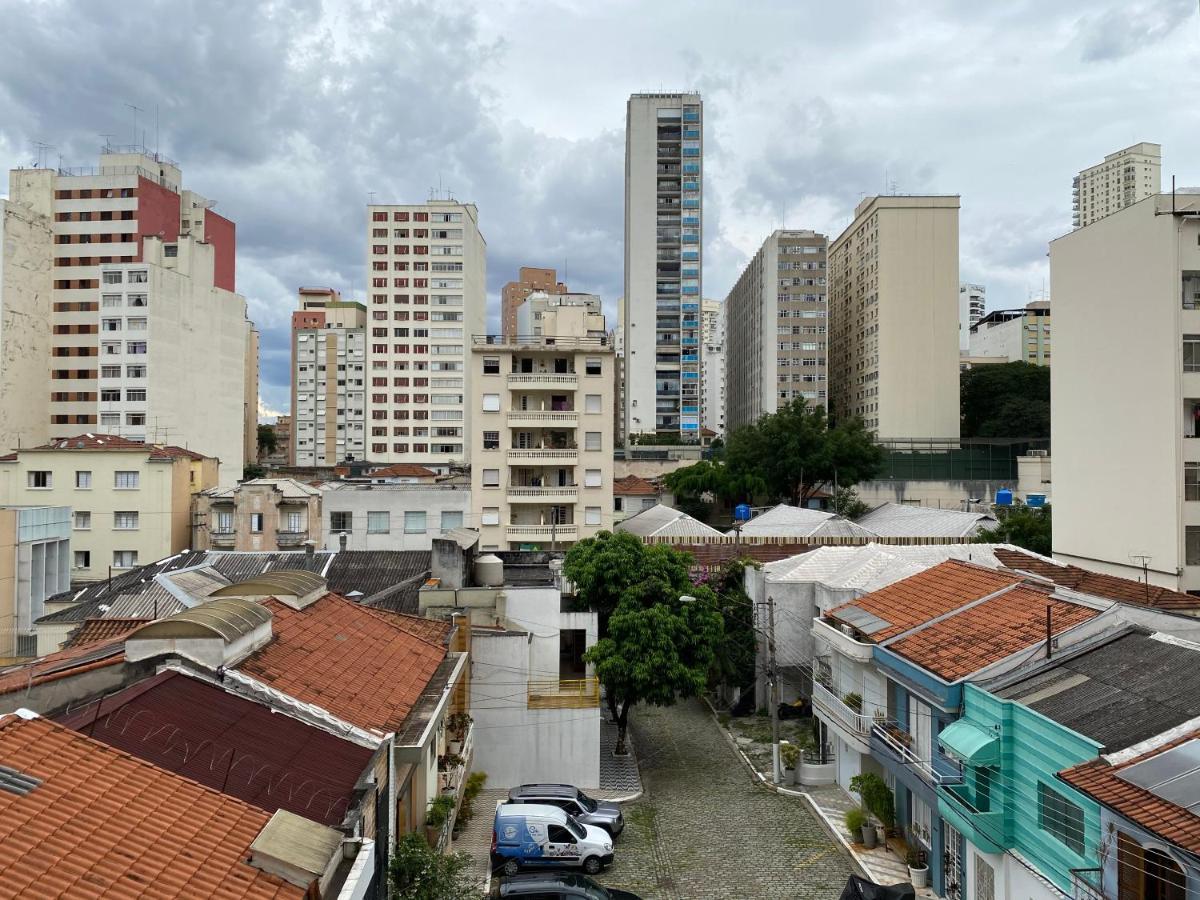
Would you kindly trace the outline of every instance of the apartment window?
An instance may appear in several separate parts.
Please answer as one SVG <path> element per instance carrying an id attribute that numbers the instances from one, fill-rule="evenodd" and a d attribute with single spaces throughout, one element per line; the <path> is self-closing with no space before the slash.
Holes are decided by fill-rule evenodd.
<path id="1" fill-rule="evenodd" d="M 122 296 L 119 294 L 104 294 L 102 297 L 102 308 L 118 308 L 122 306 Z"/>
<path id="2" fill-rule="evenodd" d="M 601 470 L 597 469 L 587 469 L 585 472 L 584 487 L 600 487 L 602 482 Z"/>
<path id="3" fill-rule="evenodd" d="M 234 521 L 232 512 L 225 511 L 217 512 L 216 523 L 216 532 L 222 534 L 232 534 L 234 531 Z"/>
<path id="4" fill-rule="evenodd" d="M 500 361 L 498 357 L 483 357 L 483 374 L 500 374 Z"/>
<path id="5" fill-rule="evenodd" d="M 584 449 L 587 451 L 600 451 L 602 447 L 601 439 L 602 433 L 598 431 L 585 432 L 585 442 Z"/>
<path id="6" fill-rule="evenodd" d="M 1187 526 L 1185 530 L 1185 565 L 1200 565 L 1200 526 Z"/>
<path id="7" fill-rule="evenodd" d="M 1082 808 L 1042 782 L 1038 783 L 1038 819 L 1039 827 L 1056 838 L 1078 855 L 1084 855 L 1084 820 Z"/>
<path id="8" fill-rule="evenodd" d="M 128 279 L 129 283 L 146 283 L 148 279 L 147 272 L 145 271 L 130 271 Z"/>
<path id="9" fill-rule="evenodd" d="M 585 395 L 585 413 L 599 413 L 602 411 L 601 407 L 602 395 L 590 394 Z"/>
<path id="10" fill-rule="evenodd" d="M 138 511 L 116 511 L 113 515 L 113 528 L 119 530 L 134 530 L 138 528 L 139 516 Z"/>
<path id="11" fill-rule="evenodd" d="M 488 450 L 498 450 L 500 446 L 499 431 L 483 431 L 483 449 Z"/>
<path id="12" fill-rule="evenodd" d="M 118 389 L 102 389 L 100 392 L 100 400 L 103 402 L 118 402 L 121 398 L 121 391 Z"/>
<path id="13" fill-rule="evenodd" d="M 352 512 L 330 512 L 330 529 L 334 532 L 352 532 L 353 528 L 353 517 Z"/>
<path id="14" fill-rule="evenodd" d="M 495 526 L 500 524 L 499 519 L 499 507 L 482 507 L 481 524 L 486 526 L 489 525 Z"/>
<path id="15" fill-rule="evenodd" d="M 404 514 L 404 530 L 405 534 L 424 534 L 426 531 L 426 519 L 427 513 L 423 510 L 418 511 L 406 511 Z"/>
<path id="16" fill-rule="evenodd" d="M 601 374 L 602 368 L 602 359 L 595 357 L 589 357 L 585 359 L 585 374 L 591 376 L 597 376 Z"/>
<path id="17" fill-rule="evenodd" d="M 111 331 L 113 332 L 121 330 L 121 319 L 102 319 L 101 331 Z"/>
<path id="18" fill-rule="evenodd" d="M 1200 501 L 1200 462 L 1185 462 L 1184 469 L 1184 479 L 1185 501 Z"/>
<path id="19" fill-rule="evenodd" d="M 482 485 L 485 487 L 498 487 L 500 483 L 500 474 L 499 469 L 483 469 L 482 476 Z"/>
<path id="20" fill-rule="evenodd" d="M 585 507 L 585 525 L 601 525 L 601 508 L 597 506 Z"/>
<path id="21" fill-rule="evenodd" d="M 500 394 L 487 394 L 485 393 L 482 398 L 482 411 L 500 411 Z"/>
<path id="22" fill-rule="evenodd" d="M 118 471 L 114 473 L 114 488 L 119 489 L 137 489 L 139 486 L 139 477 L 140 473 L 137 471 Z"/>
<path id="23" fill-rule="evenodd" d="M 74 511 L 73 526 L 74 530 L 90 530 L 91 526 L 91 513 L 88 511 Z"/>
<path id="24" fill-rule="evenodd" d="M 112 564 L 114 569 L 133 568 L 138 564 L 138 552 L 135 550 L 117 550 L 113 552 L 113 559 Z"/>
<path id="25" fill-rule="evenodd" d="M 35 470 L 27 472 L 27 484 L 29 488 L 36 489 L 51 489 L 53 480 L 51 471 Z"/>
<path id="26" fill-rule="evenodd" d="M 126 424 L 132 426 L 145 426 L 145 413 L 128 413 L 126 416 Z"/>
<path id="27" fill-rule="evenodd" d="M 367 516 L 367 532 L 370 534 L 386 534 L 390 532 L 390 513 L 387 511 L 368 511 Z"/>
<path id="28" fill-rule="evenodd" d="M 145 401 L 147 398 L 147 391 L 144 389 L 126 389 L 126 401 Z"/>
<path id="29" fill-rule="evenodd" d="M 90 568 L 90 551 L 83 550 L 83 551 L 78 550 L 73 552 L 73 567 L 77 569 L 83 569 Z"/>
<path id="30" fill-rule="evenodd" d="M 287 532 L 294 534 L 299 534 L 304 530 L 302 513 L 293 511 L 287 513 Z"/>
<path id="31" fill-rule="evenodd" d="M 122 283 L 122 273 L 118 271 L 119 272 L 103 272 L 102 279 L 103 283 L 109 285 Z"/>
<path id="32" fill-rule="evenodd" d="M 105 365 L 101 367 L 101 378 L 119 378 L 121 374 L 121 367 L 118 365 Z"/>
<path id="33" fill-rule="evenodd" d="M 993 867 L 976 852 L 974 856 L 975 878 L 975 900 L 995 900 L 995 879 Z"/>
<path id="34" fill-rule="evenodd" d="M 128 341 L 126 344 L 126 352 L 132 355 L 144 355 L 147 351 L 147 343 L 144 341 Z"/>
<path id="35" fill-rule="evenodd" d="M 147 366 L 139 364 L 137 365 L 130 365 L 126 366 L 126 377 L 131 378 L 146 378 Z"/>
<path id="36" fill-rule="evenodd" d="M 91 479 L 92 473 L 87 470 L 77 470 L 75 473 L 75 485 L 76 489 L 90 489 L 92 485 Z"/>
<path id="37" fill-rule="evenodd" d="M 1183 371 L 1188 372 L 1193 372 L 1200 371 L 1200 335 L 1183 335 Z"/>
<path id="38" fill-rule="evenodd" d="M 443 531 L 462 527 L 463 523 L 463 515 L 462 511 L 458 511 L 442 510 L 440 520 L 440 526 Z"/>

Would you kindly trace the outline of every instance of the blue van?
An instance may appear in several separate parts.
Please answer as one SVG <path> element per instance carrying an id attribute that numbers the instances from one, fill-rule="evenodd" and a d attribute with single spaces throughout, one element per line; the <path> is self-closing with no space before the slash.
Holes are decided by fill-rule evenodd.
<path id="1" fill-rule="evenodd" d="M 501 803 L 497 808 L 494 825 L 491 850 L 492 871 L 502 870 L 506 875 L 514 875 L 523 867 L 539 868 L 554 867 L 579 867 L 589 874 L 595 874 L 614 860 L 612 837 L 599 827 L 584 825 L 558 807 L 536 804 Z"/>

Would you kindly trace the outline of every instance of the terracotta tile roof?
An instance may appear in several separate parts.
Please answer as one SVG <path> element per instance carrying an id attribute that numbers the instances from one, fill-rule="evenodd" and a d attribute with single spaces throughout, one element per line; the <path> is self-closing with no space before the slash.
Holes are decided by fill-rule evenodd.
<path id="1" fill-rule="evenodd" d="M 127 634 L 139 625 L 146 623 L 150 619 L 142 618 L 88 618 L 78 628 L 73 631 L 65 644 L 63 648 L 82 647 Z"/>
<path id="2" fill-rule="evenodd" d="M 273 640 L 238 665 L 236 669 L 302 701 L 318 705 L 351 724 L 383 733 L 399 728 L 446 654 L 446 648 L 418 637 L 396 624 L 389 614 L 375 611 L 330 592 L 299 612 L 276 599 L 265 601 L 273 616 Z"/>
<path id="3" fill-rule="evenodd" d="M 1000 595 L 912 633 L 888 645 L 888 649 L 925 668 L 947 681 L 955 681 L 1002 660 L 1023 649 L 1045 643 L 1046 609 L 1050 607 L 1053 634 L 1059 634 L 1098 615 L 1098 610 L 1052 598 L 1049 591 L 1023 585 L 1018 586 Z"/>
<path id="4" fill-rule="evenodd" d="M 368 477 L 376 478 L 397 477 L 436 477 L 435 472 L 421 465 L 409 463 L 400 463 L 371 471 Z"/>
<path id="5" fill-rule="evenodd" d="M 695 568 L 704 569 L 717 568 L 736 558 L 746 558 L 765 563 L 789 558 L 814 549 L 813 545 L 793 542 L 781 543 L 744 543 L 739 547 L 733 542 L 726 543 L 670 543 L 673 548 L 691 554 Z"/>
<path id="6" fill-rule="evenodd" d="M 25 795 L 0 790 L 0 879 L 5 897 L 220 898 L 227 900 L 266 900 L 270 898 L 303 898 L 306 891 L 245 863 L 249 848 L 270 817 L 265 812 L 123 753 L 46 719 L 26 720 L 13 714 L 0 719 L 0 759 L 8 766 L 42 781 Z"/>
<path id="7" fill-rule="evenodd" d="M 445 645 L 452 628 L 451 623 L 445 620 L 424 618 L 420 616 L 403 613 L 373 605 L 371 608 L 387 616 L 392 623 L 411 634 L 428 642 L 438 645 Z"/>
<path id="8" fill-rule="evenodd" d="M 1090 571 L 1073 565 L 1061 565 L 1014 550 L 998 549 L 994 552 L 997 559 L 1006 566 L 1045 578 L 1063 587 L 1118 602 L 1167 610 L 1186 611 L 1200 611 L 1200 597 L 1152 585 L 1148 588 L 1143 582 Z"/>
<path id="9" fill-rule="evenodd" d="M 47 655 L 30 662 L 0 672 L 0 695 L 22 690 L 32 685 L 42 684 L 103 667 L 124 663 L 124 644 L 122 636 L 87 645 L 68 648 Z"/>
<path id="10" fill-rule="evenodd" d="M 829 611 L 825 616 L 842 621 L 839 613 L 849 613 L 850 606 L 869 613 L 888 623 L 886 626 L 868 635 L 871 641 L 881 643 L 914 627 L 1023 580 L 1020 576 L 990 569 L 958 560 L 947 561 Z"/>
<path id="11" fill-rule="evenodd" d="M 99 450 L 118 451 L 136 451 L 149 452 L 149 457 L 155 459 L 178 458 L 183 457 L 195 460 L 210 458 L 198 452 L 172 445 L 159 445 L 130 440 L 122 436 L 99 433 L 87 433 L 73 437 L 59 439 L 46 444 L 23 449 L 27 451 L 94 451 Z M 12 454 L 11 458 L 15 459 L 18 454 Z"/>
<path id="12" fill-rule="evenodd" d="M 659 489 L 651 482 L 639 476 L 633 474 L 613 480 L 613 493 L 621 495 L 633 495 L 656 496 L 660 493 Z"/>
<path id="13" fill-rule="evenodd" d="M 1173 741 L 1115 767 L 1102 759 L 1092 760 L 1059 773 L 1059 778 L 1124 817 L 1168 842 L 1196 854 L 1200 854 L 1200 816 L 1159 797 L 1150 791 L 1128 782 L 1117 776 L 1121 770 L 1157 755 L 1180 744 L 1200 737 L 1200 729 L 1184 735 Z"/>

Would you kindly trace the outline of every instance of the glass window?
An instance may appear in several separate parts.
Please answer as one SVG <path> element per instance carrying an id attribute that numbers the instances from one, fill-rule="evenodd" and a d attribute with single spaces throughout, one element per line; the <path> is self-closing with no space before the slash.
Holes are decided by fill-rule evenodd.
<path id="1" fill-rule="evenodd" d="M 216 526 L 216 532 L 223 534 L 232 534 L 234 530 L 233 525 L 233 513 L 228 511 L 222 511 L 217 513 Z"/>
<path id="2" fill-rule="evenodd" d="M 1184 477 L 1185 501 L 1200 501 L 1200 462 L 1185 462 L 1184 469 Z"/>
<path id="3" fill-rule="evenodd" d="M 264 521 L 264 517 L 262 513 L 252 513 L 250 516 L 250 531 L 257 534 L 263 532 Z"/>
<path id="4" fill-rule="evenodd" d="M 463 515 L 462 511 L 454 510 L 443 510 L 441 514 L 440 526 L 443 531 L 455 528 L 460 528 L 463 524 Z"/>
<path id="5" fill-rule="evenodd" d="M 500 398 L 499 394 L 490 394 L 484 393 L 482 400 L 482 407 L 483 411 L 499 411 L 500 407 Z"/>
<path id="6" fill-rule="evenodd" d="M 584 483 L 585 487 L 600 487 L 602 482 L 600 469 L 586 469 Z"/>
<path id="7" fill-rule="evenodd" d="M 500 445 L 499 435 L 499 431 L 483 431 L 483 449 L 488 450 L 492 450 L 499 449 Z"/>
<path id="8" fill-rule="evenodd" d="M 138 552 L 134 550 L 117 550 L 113 552 L 113 568 L 132 568 L 138 564 Z"/>
<path id="9" fill-rule="evenodd" d="M 995 887 L 994 870 L 992 866 L 976 852 L 974 856 L 975 874 L 975 900 L 995 900 Z"/>
<path id="10" fill-rule="evenodd" d="M 602 411 L 601 407 L 602 395 L 594 394 L 585 395 L 585 413 L 599 413 Z"/>
<path id="11" fill-rule="evenodd" d="M 304 530 L 303 517 L 301 513 L 297 511 L 290 511 L 287 515 L 287 532 L 295 534 L 300 533 Z"/>
<path id="12" fill-rule="evenodd" d="M 1200 526 L 1187 526 L 1185 530 L 1185 565 L 1200 565 Z"/>
<path id="13" fill-rule="evenodd" d="M 585 361 L 585 374 L 591 376 L 600 375 L 602 371 L 602 359 L 595 357 L 588 357 Z"/>
<path id="14" fill-rule="evenodd" d="M 91 527 L 91 515 L 89 511 L 80 511 L 76 510 L 74 514 L 73 528 L 76 530 L 89 530 Z"/>
<path id="15" fill-rule="evenodd" d="M 353 516 L 352 512 L 330 512 L 330 530 L 334 532 L 351 532 L 353 529 Z"/>
<path id="16" fill-rule="evenodd" d="M 404 530 L 406 534 L 424 534 L 426 531 L 426 522 L 427 514 L 423 509 L 419 511 L 405 511 L 404 516 Z"/>
<path id="17" fill-rule="evenodd" d="M 601 508 L 597 506 L 593 507 L 585 507 L 585 525 L 601 525 Z"/>
<path id="18" fill-rule="evenodd" d="M 584 449 L 588 451 L 600 451 L 602 448 L 601 432 L 590 432 L 585 432 L 585 445 Z"/>
<path id="19" fill-rule="evenodd" d="M 500 483 L 500 478 L 499 469 L 483 469 L 483 478 L 482 483 L 484 487 L 498 487 Z"/>
<path id="20" fill-rule="evenodd" d="M 500 374 L 500 359 L 497 357 L 483 357 L 483 374 Z"/>
<path id="21" fill-rule="evenodd" d="M 137 511 L 117 511 L 113 513 L 114 518 L 113 527 L 118 530 L 133 530 L 138 528 L 139 515 Z"/>
<path id="22" fill-rule="evenodd" d="M 499 511 L 498 507 L 483 507 L 482 511 L 481 520 L 481 525 L 499 525 Z"/>
<path id="23" fill-rule="evenodd" d="M 51 471 L 29 471 L 27 474 L 27 484 L 29 488 L 40 489 L 51 489 L 53 482 Z"/>
<path id="24" fill-rule="evenodd" d="M 369 511 L 367 514 L 368 518 L 367 523 L 367 533 L 383 534 L 390 533 L 390 511 Z"/>
<path id="25" fill-rule="evenodd" d="M 1043 783 L 1038 783 L 1038 822 L 1040 828 L 1055 837 L 1078 855 L 1084 854 L 1084 821 L 1082 808 L 1063 795 Z"/>
<path id="26" fill-rule="evenodd" d="M 136 471 L 118 471 L 114 473 L 114 488 L 119 489 L 135 489 L 139 487 L 139 482 L 140 474 Z"/>
<path id="27" fill-rule="evenodd" d="M 92 485 L 91 482 L 92 471 L 80 470 L 75 472 L 75 487 L 78 489 L 90 489 Z"/>
<path id="28" fill-rule="evenodd" d="M 83 569 L 90 568 L 90 551 L 74 551 L 73 558 L 74 556 L 74 568 L 79 569 Z"/>

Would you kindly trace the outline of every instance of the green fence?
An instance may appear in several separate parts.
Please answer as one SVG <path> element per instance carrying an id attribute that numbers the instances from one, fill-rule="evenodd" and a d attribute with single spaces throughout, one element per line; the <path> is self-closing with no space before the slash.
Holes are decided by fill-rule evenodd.
<path id="1" fill-rule="evenodd" d="M 1017 458 L 1034 450 L 1049 450 L 1049 440 L 1028 439 L 1024 440 L 969 439 L 956 442 L 945 441 L 897 440 L 882 442 L 885 449 L 884 465 L 878 479 L 913 480 L 966 480 L 1015 481 L 1017 477 Z"/>

